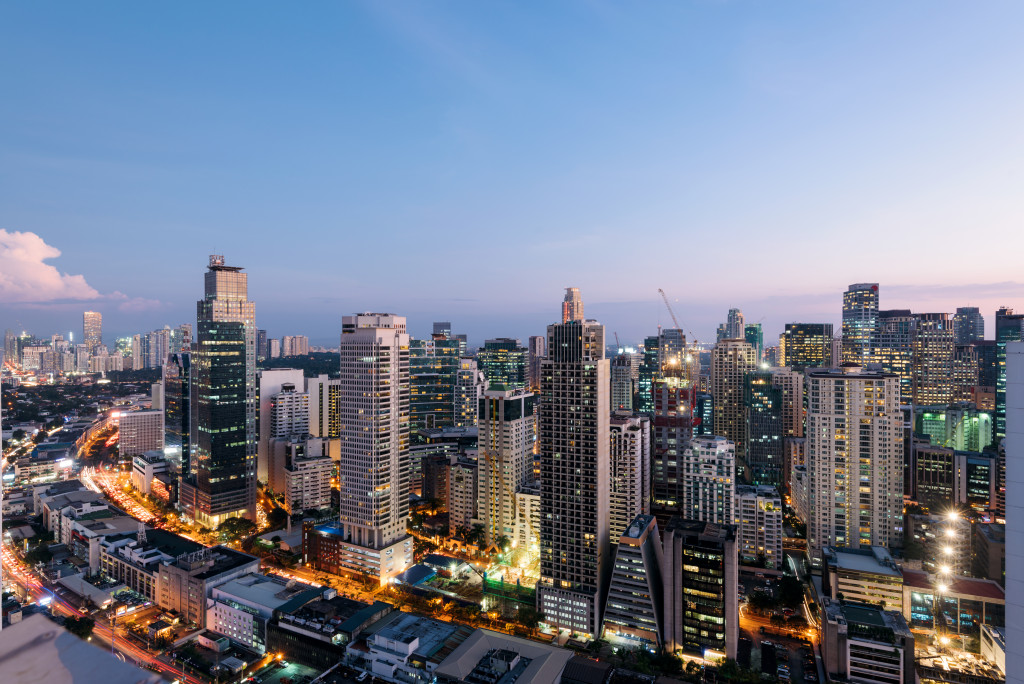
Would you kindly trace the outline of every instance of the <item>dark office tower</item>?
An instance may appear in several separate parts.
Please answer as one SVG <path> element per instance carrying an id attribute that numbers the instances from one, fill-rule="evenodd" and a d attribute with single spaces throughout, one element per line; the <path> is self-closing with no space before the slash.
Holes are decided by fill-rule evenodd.
<path id="1" fill-rule="evenodd" d="M 659 337 L 653 336 L 645 338 L 643 356 L 643 360 L 638 369 L 638 373 L 636 397 L 634 401 L 634 408 L 637 413 L 652 415 L 654 410 L 654 404 L 652 390 L 654 380 L 660 375 L 659 350 Z"/>
<path id="2" fill-rule="evenodd" d="M 843 295 L 841 359 L 843 363 L 855 363 L 862 366 L 871 361 L 878 331 L 879 295 L 879 287 L 877 283 L 860 283 L 851 285 Z"/>
<path id="3" fill-rule="evenodd" d="M 486 341 L 477 358 L 479 367 L 488 382 L 489 386 L 502 385 L 506 389 L 527 389 L 527 349 L 520 345 L 519 339 L 499 338 Z"/>
<path id="4" fill-rule="evenodd" d="M 744 340 L 754 348 L 757 360 L 760 362 L 764 356 L 764 350 L 763 331 L 760 323 L 744 325 Z"/>
<path id="5" fill-rule="evenodd" d="M 257 360 L 261 362 L 269 358 L 269 343 L 267 331 L 263 329 L 259 329 L 257 332 Z"/>
<path id="6" fill-rule="evenodd" d="M 166 457 L 177 469 L 180 477 L 184 479 L 191 475 L 190 438 L 191 412 L 190 408 L 191 390 L 191 356 L 189 352 L 170 353 L 164 366 L 162 375 L 164 396 L 165 434 L 164 440 Z"/>
<path id="7" fill-rule="evenodd" d="M 653 380 L 652 389 L 654 407 L 651 431 L 652 435 L 652 483 L 653 509 L 659 514 L 676 511 L 683 501 L 684 490 L 687 484 L 684 472 L 684 451 L 693 434 L 693 419 L 692 410 L 695 398 L 695 388 L 687 383 L 684 370 L 675 362 L 664 366 L 661 373 Z"/>
<path id="8" fill-rule="evenodd" d="M 450 339 L 452 336 L 452 327 L 450 321 L 433 322 L 432 333 L 434 337 L 440 336 L 444 339 Z"/>
<path id="9" fill-rule="evenodd" d="M 901 403 L 910 404 L 914 396 L 915 348 L 919 319 L 909 310 L 886 310 L 878 312 L 879 329 L 875 349 L 875 360 L 884 372 L 896 374 L 899 378 Z"/>
<path id="10" fill-rule="evenodd" d="M 916 315 L 917 325 L 914 346 L 914 389 L 913 404 L 918 405 L 949 404 L 952 400 L 953 394 L 954 340 L 952 323 L 948 313 L 924 313 Z"/>
<path id="11" fill-rule="evenodd" d="M 102 314 L 99 312 L 87 311 L 83 315 L 83 342 L 86 346 L 90 354 L 95 354 L 96 350 L 102 343 Z"/>
<path id="12" fill-rule="evenodd" d="M 808 368 L 832 367 L 832 360 L 833 325 L 826 323 L 787 323 L 784 332 L 780 337 L 779 352 L 782 357 L 778 365 L 801 370 Z"/>
<path id="13" fill-rule="evenodd" d="M 974 343 L 975 353 L 977 357 L 978 369 L 978 385 L 981 387 L 991 388 L 993 393 L 997 383 L 999 366 L 998 361 L 998 346 L 996 340 L 983 340 Z"/>
<path id="14" fill-rule="evenodd" d="M 228 518 L 242 516 L 255 518 L 257 432 L 256 427 L 257 407 L 254 304 L 247 296 L 247 275 L 238 267 L 227 266 L 222 255 L 211 255 L 205 279 L 205 298 L 197 303 L 197 351 L 192 355 L 191 441 L 194 463 L 190 465 L 193 476 L 181 485 L 180 504 L 184 513 L 202 525 L 214 528 Z"/>
<path id="15" fill-rule="evenodd" d="M 4 359 L 14 364 L 18 363 L 18 351 L 17 336 L 9 329 L 5 331 L 4 352 Z"/>
<path id="16" fill-rule="evenodd" d="M 771 371 L 754 371 L 746 375 L 744 386 L 744 403 L 746 412 L 747 430 L 746 462 L 748 479 L 755 485 L 769 485 L 778 486 L 782 483 L 784 422 L 783 417 L 783 389 L 774 384 Z"/>
<path id="17" fill-rule="evenodd" d="M 978 307 L 958 307 L 952 321 L 954 333 L 955 345 L 966 345 L 978 341 L 984 340 L 984 319 Z"/>
<path id="18" fill-rule="evenodd" d="M 996 364 L 995 407 L 995 425 L 996 441 L 1001 440 L 1006 434 L 1006 343 L 1022 341 L 1022 324 L 1024 324 L 1024 314 L 1015 314 L 1012 308 L 1002 307 L 996 311 L 995 318 Z"/>
<path id="19" fill-rule="evenodd" d="M 954 348 L 952 402 L 973 401 L 979 382 L 978 348 L 973 344 L 962 345 L 958 344 Z"/>
<path id="20" fill-rule="evenodd" d="M 460 346 L 458 340 L 436 335 L 432 340 L 409 340 L 410 413 L 410 432 L 415 433 L 424 429 L 449 427 L 454 425 L 456 377 L 460 367 Z"/>
<path id="21" fill-rule="evenodd" d="M 543 336 L 530 336 L 528 342 L 528 376 L 529 388 L 536 389 L 540 387 L 541 362 L 546 354 L 546 338 Z"/>
<path id="22" fill-rule="evenodd" d="M 709 393 L 697 393 L 695 402 L 693 422 L 694 423 L 693 434 L 703 436 L 715 436 L 714 403 L 713 396 Z"/>
<path id="23" fill-rule="evenodd" d="M 610 433 L 609 362 L 605 357 L 604 327 L 596 322 L 574 320 L 548 326 L 548 356 L 543 360 L 540 405 L 539 447 L 541 464 L 541 528 L 540 533 L 541 577 L 537 587 L 537 606 L 549 625 L 595 636 L 599 634 L 609 560 Z"/>

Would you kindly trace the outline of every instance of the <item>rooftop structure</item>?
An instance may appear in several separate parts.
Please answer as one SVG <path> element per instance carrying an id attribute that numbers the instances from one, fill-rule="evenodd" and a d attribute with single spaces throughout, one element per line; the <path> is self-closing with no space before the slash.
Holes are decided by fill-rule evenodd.
<path id="1" fill-rule="evenodd" d="M 487 683 L 544 684 L 558 681 L 567 663 L 574 655 L 572 651 L 479 628 L 441 663 L 434 672 L 439 684 Z"/>

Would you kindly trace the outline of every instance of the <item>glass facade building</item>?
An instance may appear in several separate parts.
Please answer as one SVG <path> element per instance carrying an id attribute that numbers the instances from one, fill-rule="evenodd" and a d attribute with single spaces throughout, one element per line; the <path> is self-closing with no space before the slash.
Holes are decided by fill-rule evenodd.
<path id="1" fill-rule="evenodd" d="M 486 379 L 489 387 L 500 385 L 509 390 L 522 390 L 527 389 L 528 379 L 528 350 L 520 344 L 519 340 L 508 338 L 500 338 L 485 341 L 484 347 L 480 350 L 477 359 L 478 364 Z"/>

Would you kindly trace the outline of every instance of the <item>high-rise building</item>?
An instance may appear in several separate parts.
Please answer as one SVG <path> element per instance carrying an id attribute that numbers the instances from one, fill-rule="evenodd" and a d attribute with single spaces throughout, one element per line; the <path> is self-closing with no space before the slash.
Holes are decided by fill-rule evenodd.
<path id="1" fill-rule="evenodd" d="M 627 411 L 615 411 L 610 420 L 611 485 L 609 506 L 610 514 L 610 539 L 616 540 L 626 532 L 627 525 L 639 515 L 650 514 L 651 496 L 651 441 L 650 418 L 634 415 Z"/>
<path id="2" fill-rule="evenodd" d="M 855 363 L 862 366 L 872 361 L 873 352 L 878 332 L 879 294 L 879 283 L 857 283 L 849 286 L 843 297 L 842 324 L 842 363 Z"/>
<path id="3" fill-rule="evenodd" d="M 187 352 L 171 353 L 163 367 L 162 378 L 164 397 L 164 448 L 165 456 L 181 477 L 187 478 L 191 473 L 191 354 Z"/>
<path id="4" fill-rule="evenodd" d="M 653 413 L 651 423 L 651 467 L 653 508 L 660 515 L 678 510 L 684 498 L 685 477 L 683 453 L 693 434 L 693 412 L 695 389 L 687 381 L 685 369 L 678 363 L 677 355 L 670 355 L 667 363 L 653 379 L 651 391 L 653 398 Z"/>
<path id="5" fill-rule="evenodd" d="M 670 653 L 681 651 L 702 656 L 708 650 L 725 653 L 727 658 L 735 658 L 738 636 L 738 557 L 734 526 L 718 524 L 675 517 L 665 526 L 663 546 L 664 616 L 665 648 Z"/>
<path id="6" fill-rule="evenodd" d="M 852 366 L 839 369 L 809 371 L 806 378 L 808 401 L 806 452 L 809 494 L 808 549 L 813 561 L 821 562 L 823 546 L 842 547 L 899 546 L 902 540 L 903 480 L 903 415 L 899 406 L 898 378 L 893 374 Z"/>
<path id="7" fill-rule="evenodd" d="M 636 396 L 634 403 L 635 412 L 650 415 L 654 413 L 654 398 L 652 392 L 653 380 L 660 375 L 661 365 L 659 361 L 659 338 L 655 336 L 645 338 L 641 364 L 638 369 Z"/>
<path id="8" fill-rule="evenodd" d="M 443 339 L 452 339 L 452 326 L 450 321 L 439 321 L 437 322 L 433 322 L 432 329 L 432 337 L 440 336 Z"/>
<path id="9" fill-rule="evenodd" d="M 309 341 L 307 336 L 297 335 L 295 336 L 283 336 L 281 343 L 281 354 L 283 357 L 304 356 L 309 354 Z"/>
<path id="10" fill-rule="evenodd" d="M 447 504 L 449 519 L 449 532 L 451 536 L 462 534 L 470 530 L 477 514 L 479 502 L 479 482 L 478 463 L 467 459 L 459 459 L 449 465 Z"/>
<path id="11" fill-rule="evenodd" d="M 282 488 L 285 496 L 285 509 L 293 515 L 309 510 L 321 510 L 329 508 L 331 503 L 331 477 L 333 470 L 333 463 L 326 451 L 325 440 L 308 436 L 289 445 L 281 464 L 281 478 L 275 478 L 282 482 L 274 488 Z"/>
<path id="12" fill-rule="evenodd" d="M 1024 650 L 1016 646 L 1024 643 L 1024 449 L 1024 422 L 1018 419 L 1005 422 L 1005 513 L 1006 533 L 1005 556 L 1005 635 L 1006 643 L 1016 645 L 1007 651 L 1005 671 L 1007 684 L 1024 684 Z M 1004 417 L 1024 415 L 1024 344 L 1011 342 L 1002 349 L 1002 380 Z"/>
<path id="13" fill-rule="evenodd" d="M 485 341 L 485 345 L 479 352 L 477 359 L 478 366 L 483 373 L 490 387 L 501 385 L 508 389 L 527 389 L 527 360 L 528 352 L 526 348 L 520 345 L 519 339 L 500 338 Z"/>
<path id="14" fill-rule="evenodd" d="M 952 319 L 952 324 L 954 332 L 954 342 L 958 345 L 967 345 L 985 339 L 984 319 L 978 307 L 958 307 Z"/>
<path id="15" fill-rule="evenodd" d="M 783 553 L 783 512 L 782 501 L 776 488 L 772 486 L 747 486 L 741 485 L 736 487 L 736 533 L 739 552 L 746 562 L 763 562 L 767 568 L 781 570 L 785 561 Z"/>
<path id="16" fill-rule="evenodd" d="M 456 385 L 460 362 L 460 342 L 438 335 L 429 340 L 410 339 L 409 349 L 410 377 L 410 429 L 414 432 L 424 429 L 447 427 L 455 425 Z"/>
<path id="17" fill-rule="evenodd" d="M 257 329 L 257 360 L 261 362 L 269 358 L 269 345 L 267 333 L 266 329 Z"/>
<path id="18" fill-rule="evenodd" d="M 978 347 L 974 344 L 958 345 L 954 347 L 953 366 L 953 377 L 952 398 L 953 402 L 971 401 L 980 384 L 980 368 L 978 354 Z"/>
<path id="19" fill-rule="evenodd" d="M 721 524 L 733 524 L 735 520 L 736 457 L 734 444 L 722 437 L 696 437 L 682 450 L 684 494 L 679 510 L 688 519 Z"/>
<path id="20" fill-rule="evenodd" d="M 625 354 L 620 354 L 612 359 L 610 372 L 611 378 L 611 393 L 612 409 L 617 410 L 632 410 L 634 393 L 633 388 L 631 357 Z"/>
<path id="21" fill-rule="evenodd" d="M 914 385 L 913 404 L 918 405 L 949 404 L 953 398 L 954 339 L 952 325 L 948 313 L 924 313 L 916 315 L 917 323 L 914 345 L 914 363 L 913 367 Z"/>
<path id="22" fill-rule="evenodd" d="M 562 322 L 565 323 L 572 321 L 584 321 L 584 305 L 579 289 L 574 287 L 567 287 L 565 296 L 562 305 Z"/>
<path id="23" fill-rule="evenodd" d="M 772 384 L 781 391 L 782 407 L 782 433 L 784 438 L 798 438 L 804 436 L 804 413 L 803 398 L 804 377 L 802 372 L 786 367 L 771 369 Z"/>
<path id="24" fill-rule="evenodd" d="M 781 359 L 778 365 L 785 366 L 800 370 L 808 368 L 832 367 L 832 355 L 833 325 L 826 323 L 791 323 L 786 325 L 784 333 L 780 337 L 779 347 Z"/>
<path id="25" fill-rule="evenodd" d="M 546 338 L 543 336 L 530 336 L 528 340 L 528 382 L 531 389 L 539 389 L 540 383 L 540 376 L 541 362 L 546 354 Z"/>
<path id="26" fill-rule="evenodd" d="M 270 338 L 268 342 L 269 350 L 269 358 L 281 358 L 281 341 L 276 338 Z"/>
<path id="27" fill-rule="evenodd" d="M 180 504 L 185 514 L 204 526 L 215 527 L 229 517 L 242 516 L 255 518 L 257 431 L 257 396 L 255 346 L 256 333 L 254 307 L 247 294 L 247 275 L 238 267 L 226 266 L 223 256 L 212 255 L 205 276 L 205 296 L 197 305 L 197 349 L 192 356 L 193 380 L 191 438 L 194 459 L 193 476 L 181 483 Z"/>
<path id="28" fill-rule="evenodd" d="M 756 358 L 759 362 L 763 359 L 764 351 L 763 330 L 760 323 L 745 324 L 743 337 L 747 343 L 751 345 L 755 351 Z"/>
<path id="29" fill-rule="evenodd" d="M 510 542 L 516 534 L 516 490 L 533 479 L 532 467 L 535 426 L 534 395 L 524 390 L 489 389 L 483 392 L 478 408 L 478 510 L 477 517 L 484 526 L 487 545 L 504 546 L 498 542 L 503 537 Z"/>
<path id="30" fill-rule="evenodd" d="M 910 404 L 914 397 L 915 360 L 916 355 L 915 346 L 918 336 L 918 318 L 909 310 L 883 310 L 878 313 L 878 333 L 875 346 L 874 359 L 883 371 L 896 374 L 900 380 L 901 403 Z"/>
<path id="31" fill-rule="evenodd" d="M 744 384 L 746 374 L 756 369 L 757 365 L 753 348 L 742 339 L 725 339 L 715 345 L 712 351 L 711 372 L 711 393 L 714 398 L 715 425 L 716 433 L 723 436 L 736 445 L 736 455 L 741 462 L 745 464 L 746 430 L 746 416 L 744 404 Z"/>
<path id="32" fill-rule="evenodd" d="M 409 338 L 404 317 L 382 313 L 364 313 L 344 317 L 340 346 L 341 367 L 340 399 L 341 450 L 339 468 L 341 535 L 345 550 L 342 564 L 348 571 L 377 579 L 383 585 L 412 565 L 412 540 L 406 532 L 409 504 Z"/>
<path id="33" fill-rule="evenodd" d="M 1024 324 L 1024 314 L 1015 314 L 1013 309 L 1002 307 L 995 312 L 995 340 L 996 344 L 995 361 L 995 429 L 997 441 L 1007 434 L 1006 417 L 1006 348 L 1008 343 L 1020 341 L 1024 338 L 1022 331 Z"/>
<path id="34" fill-rule="evenodd" d="M 733 308 L 728 310 L 727 320 L 725 324 L 725 339 L 745 339 L 745 331 L 744 316 L 741 309 Z"/>
<path id="35" fill-rule="evenodd" d="M 475 359 L 462 357 L 459 361 L 459 365 L 457 373 L 454 400 L 454 427 L 472 427 L 477 425 L 478 400 L 482 393 L 487 387 L 487 380 L 479 370 Z"/>
<path id="36" fill-rule="evenodd" d="M 341 426 L 340 419 L 340 378 L 331 378 L 324 373 L 314 378 L 305 378 L 305 390 L 309 397 L 309 413 L 310 417 L 309 434 L 324 439 L 329 453 L 334 460 L 338 460 L 338 452 Z"/>
<path id="37" fill-rule="evenodd" d="M 83 315 L 83 342 L 89 350 L 90 354 L 94 354 L 96 350 L 102 343 L 102 316 L 101 312 L 87 311 Z"/>
<path id="38" fill-rule="evenodd" d="M 119 454 L 122 459 L 129 459 L 149 451 L 163 451 L 164 445 L 164 420 L 163 411 L 155 410 L 144 410 L 140 411 L 122 411 L 119 421 Z"/>
<path id="39" fill-rule="evenodd" d="M 609 362 L 605 357 L 604 327 L 596 322 L 573 320 L 548 327 L 548 354 L 542 365 L 539 439 L 541 467 L 541 578 L 537 588 L 537 606 L 548 624 L 584 634 L 599 635 L 609 558 L 610 437 Z"/>
<path id="40" fill-rule="evenodd" d="M 646 644 L 652 647 L 661 645 L 663 632 L 664 586 L 661 571 L 663 560 L 662 547 L 655 517 L 645 514 L 641 514 L 628 521 L 621 534 L 615 537 L 617 543 L 603 623 L 604 637 L 610 639 L 622 638 L 625 644 Z"/>
<path id="41" fill-rule="evenodd" d="M 304 437 L 310 431 L 308 427 L 309 403 L 308 395 L 304 393 L 304 378 L 302 370 L 290 368 L 259 369 L 257 376 L 257 477 L 260 482 L 267 482 L 270 476 L 271 440 L 275 438 L 283 439 Z M 285 387 L 304 407 L 307 423 L 300 426 L 290 422 L 286 425 L 282 422 L 283 414 L 278 417 L 278 423 L 275 431 L 274 420 L 274 402 L 279 393 L 286 391 Z M 287 403 L 285 398 L 282 402 L 282 411 Z"/>
<path id="42" fill-rule="evenodd" d="M 186 323 L 170 330 L 169 337 L 170 346 L 169 353 L 190 352 L 192 344 L 192 324 Z"/>
<path id="43" fill-rule="evenodd" d="M 171 349 L 171 330 L 168 326 L 163 329 L 153 331 L 148 334 L 149 341 L 147 347 L 147 351 L 146 368 L 161 368 L 166 361 L 168 355 Z"/>
<path id="44" fill-rule="evenodd" d="M 747 442 L 745 450 L 747 471 L 744 478 L 754 484 L 778 486 L 782 484 L 784 424 L 784 399 L 782 389 L 775 385 L 773 372 L 768 371 L 752 371 L 746 375 L 744 382 L 744 403 L 746 414 L 746 432 Z"/>

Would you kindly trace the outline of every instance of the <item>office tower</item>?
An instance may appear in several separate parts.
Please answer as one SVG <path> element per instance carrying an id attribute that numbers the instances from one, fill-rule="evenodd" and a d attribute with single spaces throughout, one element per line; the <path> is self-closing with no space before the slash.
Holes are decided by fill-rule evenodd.
<path id="1" fill-rule="evenodd" d="M 665 328 L 660 331 L 658 338 L 658 362 L 661 369 L 671 365 L 682 367 L 685 362 L 686 350 L 686 338 L 683 329 Z"/>
<path id="2" fill-rule="evenodd" d="M 205 276 L 205 296 L 197 305 L 197 349 L 192 355 L 193 380 L 191 406 L 191 443 L 195 462 L 192 477 L 182 481 L 180 501 L 184 514 L 205 526 L 214 528 L 229 517 L 244 516 L 255 519 L 257 430 L 256 420 L 257 404 L 254 304 L 247 297 L 247 275 L 238 267 L 227 266 L 223 256 L 212 255 Z"/>
<path id="3" fill-rule="evenodd" d="M 483 374 L 478 369 L 476 360 L 471 358 L 460 358 L 455 382 L 454 409 L 453 414 L 455 427 L 471 427 L 477 425 L 478 400 L 481 394 L 487 387 L 487 381 Z"/>
<path id="4" fill-rule="evenodd" d="M 784 438 L 797 438 L 804 436 L 804 420 L 803 397 L 804 378 L 803 373 L 788 367 L 771 369 L 772 384 L 781 391 L 782 405 L 782 433 Z"/>
<path id="5" fill-rule="evenodd" d="M 281 343 L 281 354 L 283 357 L 304 356 L 309 354 L 309 342 L 307 336 L 296 335 L 298 336 L 283 336 Z"/>
<path id="6" fill-rule="evenodd" d="M 952 402 L 954 354 L 954 338 L 949 313 L 925 313 L 916 315 L 917 323 L 914 345 L 914 363 L 913 367 L 914 385 L 913 404 L 920 405 L 947 404 Z"/>
<path id="7" fill-rule="evenodd" d="M 899 546 L 902 538 L 903 450 L 903 415 L 899 407 L 898 377 L 893 374 L 853 367 L 809 371 L 806 378 L 808 399 L 806 455 L 809 488 L 808 549 L 813 561 L 820 563 L 822 546 L 841 547 Z"/>
<path id="8" fill-rule="evenodd" d="M 715 432 L 714 411 L 714 401 L 713 397 L 710 393 L 702 392 L 698 392 L 694 403 L 693 420 L 693 435 L 714 436 Z"/>
<path id="9" fill-rule="evenodd" d="M 502 338 L 485 340 L 485 346 L 479 351 L 477 362 L 487 381 L 489 386 L 501 385 L 508 389 L 527 389 L 527 349 L 521 346 L 518 339 Z"/>
<path id="10" fill-rule="evenodd" d="M 953 367 L 952 402 L 972 401 L 979 385 L 980 371 L 978 352 L 978 347 L 974 344 L 958 345 L 954 346 Z"/>
<path id="11" fill-rule="evenodd" d="M 409 337 L 406 331 L 406 318 L 392 314 L 364 313 L 344 317 L 340 343 L 341 373 L 340 399 L 341 447 L 339 473 L 342 537 L 347 550 L 343 564 L 349 571 L 375 578 L 383 585 L 412 565 L 412 539 L 406 533 L 409 504 Z"/>
<path id="12" fill-rule="evenodd" d="M 850 285 L 843 296 L 842 325 L 842 339 L 841 362 L 846 363 L 855 363 L 862 366 L 871 361 L 878 331 L 879 317 L 879 287 L 877 283 L 860 283 Z"/>
<path id="13" fill-rule="evenodd" d="M 528 381 L 530 389 L 539 389 L 540 385 L 541 360 L 546 356 L 546 340 L 544 336 L 530 336 L 528 340 Z"/>
<path id="14" fill-rule="evenodd" d="M 309 429 L 309 434 L 321 438 L 330 443 L 336 443 L 340 438 L 340 378 L 331 378 L 324 373 L 314 378 L 305 378 L 305 390 L 309 397 L 310 416 Z M 336 448 L 328 447 L 329 451 L 337 461 Z"/>
<path id="15" fill-rule="evenodd" d="M 276 338 L 271 338 L 268 343 L 269 349 L 269 358 L 281 358 L 281 341 Z"/>
<path id="16" fill-rule="evenodd" d="M 118 446 L 119 456 L 123 459 L 129 459 L 149 451 L 163 451 L 164 445 L 164 418 L 163 411 L 157 410 L 143 410 L 139 411 L 126 411 L 122 412 L 118 422 Z"/>
<path id="17" fill-rule="evenodd" d="M 913 432 L 928 437 L 931 443 L 962 451 L 981 452 L 993 443 L 993 417 L 991 412 L 979 410 L 971 404 L 960 403 L 947 406 L 926 406 L 914 407 Z"/>
<path id="18" fill-rule="evenodd" d="M 825 323 L 787 323 L 784 332 L 780 337 L 780 360 L 778 365 L 801 370 L 808 368 L 832 367 L 832 360 L 833 325 Z"/>
<path id="19" fill-rule="evenodd" d="M 645 338 L 642 360 L 638 370 L 636 397 L 634 401 L 634 408 L 637 413 L 651 415 L 654 411 L 654 401 L 652 390 L 654 379 L 660 375 L 661 366 L 659 360 L 659 337 L 654 336 Z"/>
<path id="20" fill-rule="evenodd" d="M 611 398 L 613 410 L 627 409 L 632 411 L 633 405 L 633 394 L 632 361 L 628 354 L 619 354 L 612 360 L 610 372 L 611 378 Z"/>
<path id="21" fill-rule="evenodd" d="M 665 648 L 670 654 L 680 651 L 703 656 L 706 651 L 721 652 L 729 658 L 735 658 L 738 639 L 738 559 L 735 529 L 732 525 L 722 525 L 673 517 L 664 530 L 663 557 Z"/>
<path id="22" fill-rule="evenodd" d="M 1007 434 L 1006 429 L 1006 350 L 1008 342 L 1022 341 L 1022 325 L 1024 325 L 1024 314 L 1015 314 L 1013 309 L 1002 307 L 996 311 L 995 318 L 996 366 L 995 403 L 995 428 L 997 441 Z"/>
<path id="23" fill-rule="evenodd" d="M 562 305 L 562 322 L 565 323 L 572 321 L 584 321 L 584 305 L 579 289 L 574 287 L 567 287 L 565 296 Z"/>
<path id="24" fill-rule="evenodd" d="M 598 635 L 603 610 L 602 599 L 609 559 L 609 496 L 610 482 L 609 431 L 610 399 L 608 393 L 609 362 L 604 357 L 605 344 L 604 327 L 594 321 L 573 321 L 548 326 L 548 354 L 542 365 L 539 438 L 541 469 L 541 578 L 537 588 L 538 610 L 543 613 L 547 624 L 585 634 Z"/>
<path id="25" fill-rule="evenodd" d="M 102 343 L 102 316 L 101 312 L 87 311 L 83 315 L 83 342 L 89 350 L 90 354 L 94 354 L 96 350 Z"/>
<path id="26" fill-rule="evenodd" d="M 900 380 L 901 403 L 910 404 L 914 397 L 915 361 L 919 319 L 909 310 L 897 310 L 878 311 L 878 330 L 874 353 L 874 360 L 884 372 L 896 374 Z"/>
<path id="27" fill-rule="evenodd" d="M 747 486 L 741 485 L 736 487 L 736 535 L 740 554 L 747 563 L 763 563 L 765 567 L 778 570 L 783 570 L 785 559 L 783 553 L 783 512 L 782 501 L 775 486 Z"/>
<path id="28" fill-rule="evenodd" d="M 267 482 L 270 476 L 271 440 L 275 438 L 289 438 L 295 436 L 303 436 L 309 432 L 308 425 L 282 432 L 276 433 L 273 428 L 273 418 L 274 398 L 288 386 L 291 393 L 302 393 L 304 386 L 303 370 L 288 368 L 272 368 L 257 371 L 257 477 L 260 482 Z M 308 397 L 306 403 L 306 413 L 308 417 Z"/>
<path id="29" fill-rule="evenodd" d="M 743 400 L 744 380 L 747 373 L 756 369 L 756 360 L 753 348 L 743 340 L 735 339 L 725 339 L 715 345 L 712 351 L 711 370 L 711 393 L 714 397 L 715 425 L 716 432 L 736 444 L 736 455 L 741 462 L 745 462 L 746 432 L 746 418 Z"/>
<path id="30" fill-rule="evenodd" d="M 952 319 L 952 324 L 954 332 L 954 342 L 958 345 L 965 345 L 984 340 L 984 319 L 978 307 L 958 307 Z"/>
<path id="31" fill-rule="evenodd" d="M 436 338 L 439 336 L 443 339 L 447 340 L 452 338 L 452 326 L 450 321 L 442 321 L 440 322 L 434 322 L 432 326 L 432 337 Z"/>
<path id="32" fill-rule="evenodd" d="M 438 335 L 429 340 L 410 339 L 409 348 L 410 400 L 410 430 L 414 433 L 418 430 L 453 426 L 455 422 L 454 412 L 456 400 L 455 391 L 460 362 L 460 345 L 458 340 Z"/>
<path id="33" fill-rule="evenodd" d="M 974 348 L 977 357 L 978 369 L 978 385 L 982 387 L 991 388 L 993 395 L 998 381 L 999 364 L 998 361 L 998 346 L 996 340 L 981 340 L 970 345 Z"/>
<path id="34" fill-rule="evenodd" d="M 1005 556 L 1005 631 L 1006 643 L 1016 645 L 1006 652 L 1006 684 L 1024 684 L 1024 650 L 1018 646 L 1024 643 L 1024 421 L 1017 419 L 1005 422 L 1005 437 L 1006 533 Z M 1024 413 L 1024 344 L 1010 342 L 1002 349 L 1003 370 L 1002 385 L 1004 392 L 1004 416 L 1019 416 Z M 997 313 L 997 341 L 999 317 Z"/>
<path id="35" fill-rule="evenodd" d="M 686 484 L 682 454 L 693 433 L 693 410 L 695 390 L 687 381 L 685 368 L 678 363 L 678 354 L 668 356 L 668 362 L 654 379 L 652 384 L 653 408 L 651 424 L 651 468 L 653 508 L 659 514 L 670 513 L 677 510 L 683 499 L 683 489 Z"/>
<path id="36" fill-rule="evenodd" d="M 478 418 L 478 467 L 477 471 L 479 500 L 477 517 L 484 526 L 487 545 L 504 546 L 498 543 L 502 537 L 510 541 L 516 533 L 516 490 L 533 479 L 532 465 L 535 428 L 534 395 L 524 390 L 509 390 L 494 388 L 484 391 L 479 403 Z"/>
<path id="37" fill-rule="evenodd" d="M 784 401 L 782 389 L 774 384 L 774 374 L 769 371 L 752 371 L 746 375 L 744 382 L 744 404 L 746 415 L 746 468 L 745 479 L 757 485 L 769 485 L 778 486 L 782 484 L 784 421 Z"/>
<path id="38" fill-rule="evenodd" d="M 162 371 L 162 378 L 164 397 L 164 423 L 165 427 L 164 446 L 165 456 L 181 477 L 188 477 L 191 472 L 191 354 L 187 352 L 177 352 L 169 355 Z"/>
<path id="39" fill-rule="evenodd" d="M 261 362 L 269 358 L 269 347 L 267 331 L 263 329 L 259 329 L 257 332 L 257 360 Z"/>
<path id="40" fill-rule="evenodd" d="M 759 362 L 763 359 L 764 353 L 763 331 L 760 323 L 746 324 L 744 327 L 743 339 L 754 348 L 757 361 Z"/>
<path id="41" fill-rule="evenodd" d="M 616 538 L 617 543 L 603 623 L 604 638 L 621 638 L 628 644 L 646 644 L 652 647 L 661 646 L 664 626 L 664 585 L 661 572 L 663 561 L 662 547 L 655 517 L 644 514 L 632 518 Z"/>
<path id="42" fill-rule="evenodd" d="M 627 411 L 614 411 L 610 420 L 611 487 L 609 504 L 610 516 L 610 539 L 617 539 L 625 533 L 627 526 L 639 515 L 648 515 L 651 510 L 651 426 L 649 417 L 633 415 Z"/>
<path id="43" fill-rule="evenodd" d="M 679 510 L 687 519 L 722 524 L 732 524 L 735 519 L 735 503 L 734 498 L 737 466 L 734 443 L 721 437 L 696 437 L 682 449 L 683 473 L 683 498 Z"/>

